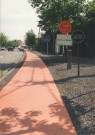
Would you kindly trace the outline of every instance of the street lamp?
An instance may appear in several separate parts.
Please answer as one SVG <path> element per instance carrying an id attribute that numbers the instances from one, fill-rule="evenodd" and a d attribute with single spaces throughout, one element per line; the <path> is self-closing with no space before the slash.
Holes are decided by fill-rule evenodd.
<path id="1" fill-rule="evenodd" d="M 38 38 L 42 37 L 41 36 L 41 31 L 40 33 L 41 25 L 42 24 L 38 24 L 39 29 Z"/>

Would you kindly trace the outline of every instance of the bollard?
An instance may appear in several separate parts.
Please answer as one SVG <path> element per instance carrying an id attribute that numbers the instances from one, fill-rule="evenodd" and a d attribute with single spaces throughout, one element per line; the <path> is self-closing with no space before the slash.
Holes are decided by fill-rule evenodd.
<path id="1" fill-rule="evenodd" d="M 71 69 L 72 56 L 72 50 L 68 50 L 67 53 L 67 69 Z"/>

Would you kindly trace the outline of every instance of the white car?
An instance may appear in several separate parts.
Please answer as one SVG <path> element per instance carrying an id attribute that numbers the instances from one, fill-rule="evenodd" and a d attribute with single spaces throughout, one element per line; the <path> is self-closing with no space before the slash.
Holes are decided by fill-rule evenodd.
<path id="1" fill-rule="evenodd" d="M 1 51 L 6 50 L 6 48 L 5 47 L 1 47 Z"/>

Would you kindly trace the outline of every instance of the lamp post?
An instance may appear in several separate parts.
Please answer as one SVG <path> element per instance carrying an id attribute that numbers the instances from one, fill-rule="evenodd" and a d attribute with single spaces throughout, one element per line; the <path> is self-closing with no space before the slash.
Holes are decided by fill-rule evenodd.
<path id="1" fill-rule="evenodd" d="M 41 36 L 40 28 L 41 30 L 41 24 L 38 24 L 39 29 L 38 36 L 39 40 Z"/>

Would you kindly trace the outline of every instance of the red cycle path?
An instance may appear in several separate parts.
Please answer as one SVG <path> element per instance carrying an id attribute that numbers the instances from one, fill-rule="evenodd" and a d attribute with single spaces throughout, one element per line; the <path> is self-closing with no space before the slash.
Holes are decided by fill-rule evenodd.
<path id="1" fill-rule="evenodd" d="M 62 101 L 58 90 L 50 73 L 48 69 L 39 57 L 30 52 L 27 51 L 27 57 L 24 64 L 8 84 L 4 87 L 0 93 L 0 135 L 76 135 L 76 132 L 65 106 Z"/>

